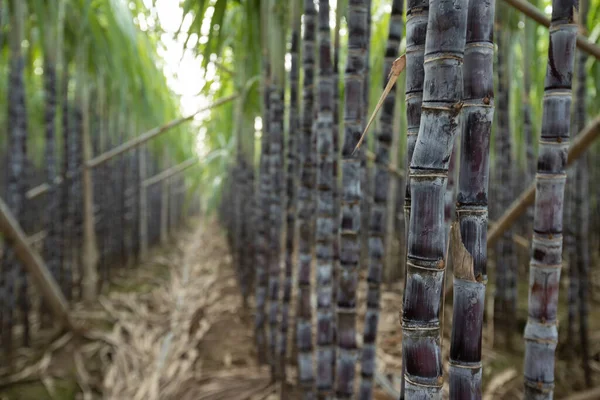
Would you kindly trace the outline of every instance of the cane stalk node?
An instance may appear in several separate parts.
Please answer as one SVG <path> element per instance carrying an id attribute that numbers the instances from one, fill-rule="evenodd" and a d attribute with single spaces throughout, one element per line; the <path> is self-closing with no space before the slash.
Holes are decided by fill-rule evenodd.
<path id="1" fill-rule="evenodd" d="M 452 106 L 453 111 L 455 115 L 458 115 L 462 109 L 464 104 L 462 101 L 460 101 L 456 103 Z"/>

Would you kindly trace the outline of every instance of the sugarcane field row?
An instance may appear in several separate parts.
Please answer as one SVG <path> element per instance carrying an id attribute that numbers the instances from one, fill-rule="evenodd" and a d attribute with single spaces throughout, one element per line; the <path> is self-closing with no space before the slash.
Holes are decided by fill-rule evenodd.
<path id="1" fill-rule="evenodd" d="M 600 0 L 0 0 L 0 400 L 81 399 L 207 400 L 244 399 L 361 400 L 380 399 L 600 399 L 600 189 L 600 113 Z"/>

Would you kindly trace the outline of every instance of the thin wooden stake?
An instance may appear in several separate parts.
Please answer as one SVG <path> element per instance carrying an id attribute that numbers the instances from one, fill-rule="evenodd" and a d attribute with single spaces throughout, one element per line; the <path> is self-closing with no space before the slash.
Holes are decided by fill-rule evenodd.
<path id="1" fill-rule="evenodd" d="M 171 121 L 164 125 L 152 129 L 92 159 L 86 163 L 86 168 L 94 168 L 127 151 L 133 148 L 141 145 L 175 127 L 180 125 L 185 122 L 190 121 L 197 115 L 205 111 L 207 111 L 231 101 L 238 97 L 240 94 L 235 94 L 219 100 L 206 107 L 200 109 L 188 116 Z"/>
<path id="2" fill-rule="evenodd" d="M 147 187 L 169 178 L 184 171 L 193 166 L 198 162 L 198 158 L 194 157 L 167 169 L 143 181 L 142 184 L 143 187 Z"/>
<path id="3" fill-rule="evenodd" d="M 538 23 L 547 27 L 550 27 L 551 20 L 541 11 L 535 6 L 530 3 L 523 0 L 503 0 L 507 3 Z M 587 37 L 583 36 L 582 34 L 578 34 L 576 41 L 577 47 L 581 50 L 591 55 L 597 59 L 600 59 L 600 47 L 589 41 Z"/>
<path id="4" fill-rule="evenodd" d="M 74 325 L 69 315 L 68 303 L 60 290 L 58 285 L 48 270 L 42 259 L 31 247 L 26 236 L 21 227 L 4 201 L 0 197 L 0 231 L 14 251 L 17 257 L 31 277 L 48 303 L 49 308 L 58 319 L 58 322 L 62 324 L 71 331 L 77 332 L 78 328 Z"/>
<path id="5" fill-rule="evenodd" d="M 488 230 L 487 245 L 489 247 L 493 246 L 503 233 L 512 226 L 512 225 L 522 214 L 526 212 L 527 208 L 534 203 L 535 197 L 535 182 L 533 182 L 511 205 L 497 221 L 495 225 Z M 594 120 L 587 125 L 576 137 L 569 149 L 568 156 L 567 167 L 580 157 L 583 153 L 600 135 L 600 116 L 597 116 Z"/>

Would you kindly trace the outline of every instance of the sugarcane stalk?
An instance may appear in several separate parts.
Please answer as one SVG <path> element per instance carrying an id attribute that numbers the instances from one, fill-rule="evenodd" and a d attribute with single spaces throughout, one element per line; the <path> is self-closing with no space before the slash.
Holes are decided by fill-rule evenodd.
<path id="1" fill-rule="evenodd" d="M 408 170 L 411 162 L 421 121 L 421 108 L 423 96 L 424 72 L 424 56 L 426 33 L 428 21 L 429 5 L 428 0 L 407 0 L 406 43 L 406 83 L 405 94 L 407 125 L 407 159 L 406 170 Z M 408 254 L 408 242 L 412 200 L 410 185 L 410 179 L 406 179 L 404 202 L 404 216 L 406 245 L 405 258 Z M 406 359 L 403 351 L 401 394 L 401 399 L 405 399 L 405 375 Z M 406 292 L 406 276 L 404 280 L 403 303 Z"/>
<path id="2" fill-rule="evenodd" d="M 369 227 L 369 250 L 367 306 L 363 336 L 363 344 L 361 358 L 361 380 L 358 397 L 362 400 L 370 400 L 373 395 L 373 380 L 376 369 L 376 355 L 377 335 L 380 307 L 380 288 L 386 256 L 385 252 L 386 246 L 387 201 L 390 183 L 389 163 L 393 132 L 393 121 L 395 106 L 395 90 L 391 90 L 384 101 L 380 121 L 379 130 L 375 144 L 376 151 L 372 206 L 370 210 Z M 393 0 L 392 5 L 383 71 L 384 80 L 390 75 L 395 60 L 398 54 L 402 33 L 402 16 L 403 0 Z"/>
<path id="3" fill-rule="evenodd" d="M 340 96 L 340 74 L 339 70 L 340 58 L 340 40 L 341 20 L 346 8 L 344 0 L 336 0 L 335 28 L 333 36 L 333 69 L 332 73 L 333 79 L 333 159 L 333 199 L 334 213 L 336 220 L 340 214 L 340 193 L 341 193 L 339 180 L 340 174 Z M 340 229 L 339 224 L 334 223 L 333 228 L 333 274 L 332 278 L 333 286 L 332 294 L 333 302 L 337 297 L 337 289 L 338 275 L 340 267 L 340 252 L 339 233 Z M 333 343 L 337 343 L 337 325 L 334 325 L 333 339 Z M 335 365 L 336 359 L 334 356 L 333 361 L 333 371 L 335 371 Z"/>
<path id="4" fill-rule="evenodd" d="M 334 184 L 333 175 L 333 101 L 332 60 L 329 21 L 329 0 L 320 0 L 318 15 L 318 54 L 317 117 L 316 129 L 317 143 L 317 215 L 315 236 L 316 240 L 316 264 L 317 272 L 316 276 L 317 308 L 317 335 L 316 339 L 317 347 L 317 394 L 320 399 L 330 398 L 333 390 L 333 366 L 335 354 L 334 339 L 333 281 L 334 225 L 336 221 L 334 212 L 333 193 Z"/>
<path id="5" fill-rule="evenodd" d="M 511 201 L 514 185 L 513 179 L 512 140 L 510 125 L 510 78 L 509 74 L 510 56 L 510 48 L 509 33 L 501 22 L 510 16 L 510 8 L 505 4 L 500 4 L 497 19 L 497 42 L 499 50 L 497 56 L 498 70 L 497 117 L 497 128 L 495 136 L 496 160 L 496 180 L 503 183 L 498 189 L 496 205 L 501 209 L 507 207 Z M 507 230 L 496 246 L 496 289 L 494 297 L 494 313 L 495 335 L 503 334 L 507 348 L 512 348 L 511 337 L 515 328 L 516 298 L 517 294 L 516 285 L 516 266 L 517 262 L 510 230 Z"/>
<path id="6" fill-rule="evenodd" d="M 11 29 L 10 36 L 10 57 L 8 99 L 8 147 L 7 205 L 15 216 L 18 222 L 23 220 L 23 205 L 25 194 L 25 180 L 24 171 L 27 155 L 27 111 L 25 97 L 24 68 L 25 64 L 22 45 L 26 20 L 25 5 L 20 2 L 13 2 L 11 7 L 10 14 Z M 24 315 L 25 339 L 27 343 L 29 324 L 27 310 L 26 286 L 27 282 L 13 248 L 7 247 L 2 257 L 3 270 L 1 280 L 3 295 L 0 313 L 0 327 L 2 335 L 2 346 L 9 359 L 12 353 L 14 314 L 18 299 L 24 302 Z"/>
<path id="7" fill-rule="evenodd" d="M 372 175 L 372 164 L 368 159 L 364 151 L 358 154 L 361 161 L 361 196 L 360 207 L 361 218 L 360 225 L 365 229 L 360 229 L 358 233 L 360 238 L 360 265 L 368 265 L 369 241 L 369 229 L 368 231 L 371 204 L 371 200 L 373 189 L 373 184 L 370 178 Z M 369 107 L 369 76 L 370 68 L 369 61 L 370 59 L 372 0 L 365 0 L 367 12 L 367 23 L 365 32 L 363 32 L 365 44 L 365 63 L 363 75 L 363 91 L 362 120 L 366 121 L 368 117 Z M 367 142 L 365 148 L 369 147 Z"/>
<path id="8" fill-rule="evenodd" d="M 581 351 L 581 358 L 585 382 L 588 388 L 592 387 L 592 374 L 590 362 L 589 333 L 589 328 L 588 324 L 590 283 L 589 277 L 590 261 L 590 247 L 589 243 L 590 225 L 590 204 L 589 167 L 588 158 L 585 153 L 575 164 L 575 191 L 573 209 L 574 217 L 570 223 L 574 224 L 575 254 L 575 265 L 571 263 L 570 268 L 577 269 L 578 291 L 578 302 L 579 328 Z M 577 50 L 577 67 L 576 72 L 577 82 L 576 91 L 574 127 L 576 132 L 581 131 L 584 127 L 586 119 L 586 64 L 588 56 L 585 52 Z M 586 31 L 589 8 L 589 0 L 580 0 L 580 7 L 579 22 L 581 30 Z"/>
<path id="9" fill-rule="evenodd" d="M 337 301 L 337 351 L 335 390 L 337 399 L 348 399 L 354 396 L 355 365 L 358 359 L 356 339 L 356 294 L 358 282 L 358 271 L 360 263 L 360 247 L 361 203 L 362 199 L 361 186 L 361 168 L 362 150 L 354 154 L 354 149 L 361 135 L 366 117 L 364 96 L 365 85 L 364 78 L 367 61 L 367 53 L 369 2 L 365 0 L 348 0 L 348 56 L 345 74 L 344 113 L 344 132 L 342 148 L 342 194 L 340 216 L 340 270 L 338 278 Z"/>
<path id="10" fill-rule="evenodd" d="M 298 91 L 300 62 L 299 57 L 299 44 L 301 28 L 301 0 L 294 0 L 292 4 L 291 16 L 292 24 L 290 43 L 291 68 L 289 74 L 289 82 L 290 94 L 288 118 L 288 137 L 286 175 L 286 217 L 285 266 L 283 288 L 279 346 L 279 353 L 280 369 L 285 368 L 286 359 L 288 354 L 288 339 L 290 306 L 292 295 L 296 233 L 296 225 L 297 191 L 299 163 L 298 151 L 299 123 L 299 95 Z"/>
<path id="11" fill-rule="evenodd" d="M 535 175 L 536 162 L 534 144 L 534 133 L 532 117 L 531 97 L 532 65 L 532 56 L 534 51 L 533 47 L 537 38 L 535 35 L 535 23 L 528 18 L 524 18 L 525 32 L 523 39 L 523 91 L 522 104 L 523 126 L 523 136 L 525 137 L 526 149 L 526 162 L 525 169 L 527 176 L 527 183 L 529 183 L 534 179 Z"/>
<path id="12" fill-rule="evenodd" d="M 431 0 L 429 4 L 429 15 L 425 45 L 423 102 L 420 128 L 410 167 L 411 215 L 408 242 L 407 273 L 402 322 L 403 334 L 403 353 L 406 364 L 405 381 L 405 394 L 408 399 L 440 398 L 443 379 L 441 356 L 440 312 L 445 268 L 445 252 L 444 199 L 449 163 L 455 136 L 458 132 L 460 111 L 462 106 L 462 64 L 466 37 L 467 1 Z"/>
<path id="13" fill-rule="evenodd" d="M 260 364 L 264 364 L 267 360 L 267 343 L 265 326 L 266 320 L 266 315 L 265 310 L 267 294 L 268 277 L 266 268 L 267 264 L 267 230 L 268 226 L 266 221 L 268 217 L 267 198 L 270 188 L 270 182 L 268 172 L 269 143 L 268 138 L 268 121 L 269 87 L 268 82 L 265 82 L 263 88 L 263 127 L 261 141 L 261 153 L 259 171 L 259 180 L 257 197 L 258 199 L 256 212 L 258 222 L 256 240 L 256 271 L 255 298 L 256 304 L 255 327 L 255 338 L 257 345 L 258 359 Z"/>
<path id="14" fill-rule="evenodd" d="M 285 384 L 286 373 L 285 368 L 280 369 L 277 346 L 279 329 L 280 293 L 281 282 L 280 277 L 282 271 L 281 264 L 282 249 L 281 247 L 283 223 L 283 208 L 284 182 L 283 157 L 285 148 L 284 143 L 284 109 L 285 73 L 284 63 L 285 53 L 285 32 L 284 23 L 285 19 L 281 14 L 280 4 L 275 0 L 271 0 L 269 14 L 269 53 L 271 68 L 269 122 L 269 173 L 271 180 L 271 190 L 269 194 L 269 267 L 268 292 L 269 302 L 269 348 L 271 357 L 272 379 L 281 381 Z"/>
<path id="15" fill-rule="evenodd" d="M 578 27 L 576 23 L 578 7 L 578 1 L 563 1 L 553 0 L 552 19 L 545 85 L 542 123 L 536 180 L 536 198 L 530 267 L 529 294 L 529 313 L 524 335 L 525 343 L 525 361 L 524 365 L 525 387 L 525 397 L 533 399 L 549 399 L 553 398 L 554 382 L 554 355 L 558 338 L 557 325 L 557 308 L 560 272 L 562 265 L 563 200 L 566 177 L 565 171 L 569 138 L 572 76 L 575 52 L 575 44 Z"/>
<path id="16" fill-rule="evenodd" d="M 51 54 L 50 43 L 45 46 L 44 61 L 44 91 L 45 101 L 44 122 L 46 146 L 45 149 L 45 157 L 46 178 L 48 182 L 53 182 L 57 179 L 56 162 L 56 118 L 57 76 L 55 66 L 55 57 Z M 59 204 L 60 200 L 58 186 L 45 184 L 48 194 L 47 199 L 45 229 L 48 233 L 44 242 L 44 257 L 47 261 L 48 267 L 55 280 L 59 279 L 60 261 L 58 252 L 59 246 L 57 233 L 57 227 L 60 222 L 59 213 Z M 25 194 L 28 199 L 35 197 L 30 195 L 31 190 Z"/>
<path id="17" fill-rule="evenodd" d="M 313 364 L 312 313 L 311 296 L 311 273 L 312 255 L 311 242 L 314 235 L 311 218 L 314 213 L 314 204 L 311 199 L 316 180 L 315 167 L 316 160 L 312 150 L 313 134 L 312 125 L 313 117 L 314 95 L 313 91 L 315 62 L 315 48 L 317 14 L 313 0 L 304 0 L 303 32 L 302 54 L 303 84 L 300 148 L 301 174 L 298 196 L 298 219 L 299 231 L 297 276 L 298 296 L 296 327 L 298 381 L 302 399 L 316 399 L 314 388 L 315 374 Z"/>
<path id="18" fill-rule="evenodd" d="M 444 217 L 446 229 L 446 242 L 449 238 L 449 233 L 451 226 L 454 212 L 455 202 L 455 183 L 457 172 L 457 163 L 456 159 L 458 156 L 457 151 L 459 139 L 456 139 L 453 148 L 453 150 L 450 157 L 448 173 L 448 179 L 444 199 Z M 452 262 L 449 259 L 449 264 Z M 450 269 L 451 265 L 449 265 Z"/>
<path id="19" fill-rule="evenodd" d="M 469 2 L 467 25 L 467 32 L 463 70 L 464 93 L 463 97 L 461 145 L 456 213 L 457 221 L 453 226 L 450 244 L 454 277 L 453 320 L 450 349 L 449 385 L 451 399 L 481 399 L 482 381 L 482 369 L 481 356 L 483 319 L 487 273 L 487 250 L 486 241 L 488 210 L 489 148 L 494 109 L 493 64 L 494 47 L 493 36 L 495 2 Z"/>
<path id="20" fill-rule="evenodd" d="M 270 218 L 270 251 L 268 291 L 269 295 L 269 320 L 270 334 L 269 341 L 274 371 L 273 376 L 280 380 L 283 376 L 284 371 L 279 369 L 277 346 L 277 341 L 279 313 L 279 305 L 281 261 L 282 201 L 281 201 L 283 185 L 282 156 L 283 148 L 283 94 L 282 87 L 273 85 L 270 98 L 270 141 L 269 149 L 271 158 L 269 168 L 272 187 L 271 191 Z"/>
<path id="21" fill-rule="evenodd" d="M 262 95 L 262 122 L 261 151 L 259 165 L 259 179 L 257 191 L 256 215 L 257 221 L 256 249 L 255 300 L 256 304 L 255 327 L 255 338 L 257 346 L 258 360 L 261 365 L 268 361 L 267 356 L 266 314 L 265 310 L 266 306 L 268 278 L 267 270 L 268 252 L 267 244 L 268 240 L 268 194 L 270 190 L 269 167 L 269 129 L 270 77 L 270 64 L 268 56 L 268 2 L 263 0 L 260 4 L 261 32 L 261 43 L 262 51 L 261 58 L 263 70 Z"/>
<path id="22" fill-rule="evenodd" d="M 62 72 L 61 83 L 62 135 L 63 150 L 62 155 L 62 169 L 63 181 L 61 189 L 61 219 L 62 223 L 60 227 L 61 241 L 61 269 L 59 282 L 67 301 L 70 301 L 72 296 L 71 288 L 72 280 L 73 258 L 72 234 L 73 228 L 73 221 L 69 205 L 72 200 L 70 188 L 73 178 L 73 168 L 71 164 L 70 149 L 70 143 L 72 140 L 72 122 L 70 117 L 71 113 L 69 105 L 69 84 L 70 78 L 67 66 L 65 65 Z"/>

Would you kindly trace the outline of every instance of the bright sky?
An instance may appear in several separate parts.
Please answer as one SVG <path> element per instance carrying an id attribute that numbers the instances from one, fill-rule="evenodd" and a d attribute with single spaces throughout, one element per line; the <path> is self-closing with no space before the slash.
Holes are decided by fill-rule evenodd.
<path id="1" fill-rule="evenodd" d="M 165 33 L 161 37 L 162 44 L 158 49 L 159 54 L 165 62 L 164 71 L 169 85 L 175 93 L 181 97 L 181 112 L 183 116 L 192 114 L 199 109 L 208 105 L 208 100 L 203 96 L 198 96 L 203 84 L 201 65 L 201 58 L 196 56 L 188 49 L 193 48 L 197 45 L 198 38 L 195 34 L 189 39 L 186 50 L 184 46 L 187 32 L 191 23 L 191 18 L 186 18 L 181 28 L 181 33 L 175 38 L 175 34 L 180 26 L 183 11 L 180 5 L 180 0 L 156 0 L 156 7 L 152 10 L 152 0 L 143 0 L 146 7 L 150 9 L 153 15 L 157 15 L 160 24 Z M 200 128 L 197 139 L 197 150 L 200 155 L 204 154 L 206 150 L 203 145 L 204 131 Z M 196 121 L 206 117 L 208 113 L 203 113 L 196 116 Z M 147 22 L 140 18 L 140 25 L 143 30 Z M 208 78 L 215 72 L 210 67 L 207 72 Z"/>
<path id="2" fill-rule="evenodd" d="M 176 39 L 174 36 L 181 22 L 183 11 L 180 6 L 178 0 L 156 0 L 156 10 L 161 26 L 166 33 L 161 36 L 163 46 L 159 48 L 159 54 L 165 61 L 165 72 L 169 84 L 174 91 L 182 97 L 182 113 L 187 115 L 206 105 L 207 101 L 197 95 L 204 82 L 201 76 L 201 60 L 195 57 L 192 52 L 183 48 L 187 30 L 192 20 L 185 20 L 180 34 Z M 198 42 L 192 38 L 188 43 L 188 48 L 194 47 Z M 151 0 L 143 0 L 147 7 L 151 7 Z"/>

